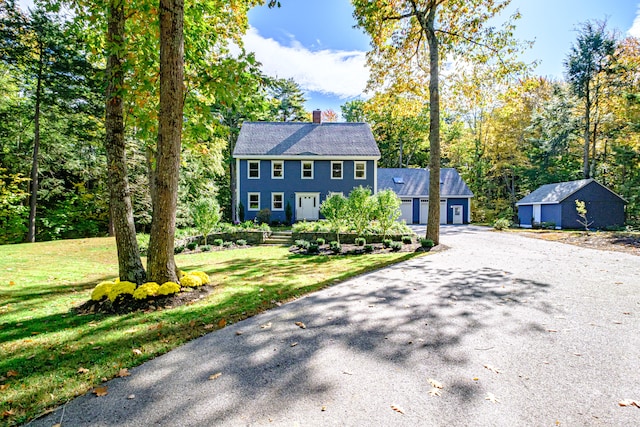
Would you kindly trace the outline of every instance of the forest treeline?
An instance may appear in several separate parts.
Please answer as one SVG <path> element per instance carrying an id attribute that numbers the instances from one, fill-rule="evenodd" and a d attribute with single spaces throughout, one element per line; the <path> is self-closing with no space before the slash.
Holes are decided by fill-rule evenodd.
<path id="1" fill-rule="evenodd" d="M 535 69 L 524 67 L 504 72 L 496 65 L 455 60 L 443 65 L 441 131 L 442 167 L 456 167 L 474 192 L 473 220 L 485 222 L 514 215 L 514 202 L 543 183 L 593 177 L 626 199 L 628 224 L 637 226 L 640 220 L 640 48 L 638 38 L 624 38 L 607 29 L 603 22 L 584 23 L 573 47 L 566 55 L 566 80 L 558 81 L 535 76 Z M 106 235 L 109 231 L 109 201 L 105 147 L 105 60 L 102 24 L 77 13 L 73 20 L 54 9 L 56 2 L 38 2 L 33 10 L 23 11 L 11 0 L 0 1 L 0 244 L 31 240 L 45 240 Z M 267 120 L 276 121 L 309 120 L 302 89 L 295 81 L 265 75 L 252 54 L 232 47 L 246 26 L 246 11 L 216 10 L 217 16 L 196 2 L 185 9 L 185 20 L 217 19 L 217 37 L 199 45 L 197 25 L 184 35 L 194 52 L 187 52 L 185 71 L 185 104 L 177 219 L 178 228 L 192 225 L 188 209 L 200 198 L 217 198 L 227 220 L 233 218 L 233 146 L 243 121 Z M 429 159 L 429 121 L 428 82 L 413 79 L 376 89 L 367 100 L 348 101 L 341 107 L 343 120 L 370 122 L 382 154 L 381 167 L 427 167 Z M 151 223 L 151 192 L 149 176 L 155 162 L 154 149 L 157 136 L 157 84 L 153 70 L 157 67 L 157 45 L 130 29 L 130 69 L 126 69 L 125 119 L 129 182 L 137 231 L 148 231 Z M 338 120 L 336 112 L 325 111 L 324 120 Z M 149 26 L 130 17 L 128 26 Z M 206 63 L 190 58 L 206 57 Z M 241 2 L 247 9 L 253 2 Z"/>

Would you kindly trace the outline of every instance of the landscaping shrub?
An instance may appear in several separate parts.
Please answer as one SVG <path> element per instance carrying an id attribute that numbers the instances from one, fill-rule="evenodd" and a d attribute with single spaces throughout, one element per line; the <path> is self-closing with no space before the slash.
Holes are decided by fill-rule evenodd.
<path id="1" fill-rule="evenodd" d="M 233 242 L 229 241 L 225 241 L 223 244 L 223 247 L 228 248 L 232 247 L 233 246 Z"/>
<path id="2" fill-rule="evenodd" d="M 180 245 L 179 245 L 174 248 L 174 254 L 178 254 L 183 252 L 185 248 L 184 246 Z"/>
<path id="3" fill-rule="evenodd" d="M 204 245 L 200 246 L 201 251 L 203 252 L 207 252 L 211 250 L 211 247 L 208 245 Z"/>
<path id="4" fill-rule="evenodd" d="M 402 244 L 403 243 L 394 241 L 394 242 L 391 243 L 390 247 L 393 252 L 395 252 L 400 251 L 402 247 Z"/>
<path id="5" fill-rule="evenodd" d="M 361 238 L 356 238 L 354 242 L 356 245 L 361 247 L 365 245 L 366 244 L 366 240 L 367 239 L 359 237 Z"/>
<path id="6" fill-rule="evenodd" d="M 405 244 L 411 244 L 413 241 L 411 236 L 402 236 L 402 243 Z"/>
<path id="7" fill-rule="evenodd" d="M 186 274 L 186 275 L 191 276 L 199 277 L 203 285 L 207 285 L 210 281 L 210 277 L 205 272 L 201 271 L 194 271 Z"/>
<path id="8" fill-rule="evenodd" d="M 193 222 L 199 233 L 203 235 L 205 243 L 209 234 L 211 234 L 221 219 L 220 206 L 218 202 L 215 198 L 201 198 L 203 199 L 196 200 L 191 207 L 191 214 Z M 196 247 L 188 249 L 192 250 Z"/>
<path id="9" fill-rule="evenodd" d="M 507 218 L 500 218 L 496 220 L 495 221 L 493 227 L 494 229 L 498 230 L 502 230 L 506 229 L 510 227 L 512 223 L 510 222 L 512 221 Z"/>
<path id="10" fill-rule="evenodd" d="M 285 209 L 286 223 L 288 225 L 290 225 L 292 223 L 293 213 L 292 207 L 289 201 L 287 201 Z"/>
<path id="11" fill-rule="evenodd" d="M 421 240 L 420 238 L 420 243 L 422 248 L 427 249 L 427 250 L 432 248 L 435 244 L 433 240 L 431 239 L 422 238 Z"/>
<path id="12" fill-rule="evenodd" d="M 112 288 L 115 283 L 112 281 L 106 281 L 98 284 L 93 290 L 91 295 L 91 299 L 95 301 L 99 301 L 104 297 L 108 295 Z"/>
<path id="13" fill-rule="evenodd" d="M 187 274 L 180 279 L 180 284 L 185 287 L 198 287 L 203 285 L 202 279 L 199 277 L 195 275 Z"/>
<path id="14" fill-rule="evenodd" d="M 335 241 L 331 241 L 329 245 L 330 249 L 334 254 L 338 254 L 342 252 L 342 247 L 339 242 Z"/>
<path id="15" fill-rule="evenodd" d="M 219 239 L 214 239 L 213 244 L 216 246 L 223 246 L 224 241 L 223 240 L 218 238 Z"/>
<path id="16" fill-rule="evenodd" d="M 393 241 L 390 239 L 383 239 L 382 242 L 384 248 L 389 248 L 391 245 Z"/>
<path id="17" fill-rule="evenodd" d="M 245 246 L 247 245 L 247 241 L 244 239 L 238 239 L 236 242 L 237 245 L 240 246 Z"/>
<path id="18" fill-rule="evenodd" d="M 166 282 L 160 286 L 157 292 L 157 295 L 170 295 L 181 292 L 180 291 L 180 285 L 174 282 Z"/>
<path id="19" fill-rule="evenodd" d="M 198 243 L 194 241 L 193 242 L 189 242 L 187 245 L 187 248 L 190 250 L 194 250 L 198 247 Z"/>
<path id="20" fill-rule="evenodd" d="M 319 252 L 319 247 L 317 243 L 309 243 L 307 250 L 307 254 L 318 254 Z"/>
<path id="21" fill-rule="evenodd" d="M 369 244 L 368 244 L 364 246 L 364 252 L 367 253 L 371 253 L 375 250 L 374 249 L 373 245 Z"/>
<path id="22" fill-rule="evenodd" d="M 316 241 L 316 242 L 319 246 L 323 246 L 325 243 L 326 242 L 324 238 L 318 238 Z"/>
<path id="23" fill-rule="evenodd" d="M 296 240 L 295 244 L 299 249 L 306 250 L 309 248 L 310 242 L 309 242 L 305 240 L 299 239 L 300 240 Z"/>
<path id="24" fill-rule="evenodd" d="M 256 221 L 260 224 L 269 224 L 270 222 L 271 213 L 270 209 L 266 208 L 260 210 L 256 216 Z"/>

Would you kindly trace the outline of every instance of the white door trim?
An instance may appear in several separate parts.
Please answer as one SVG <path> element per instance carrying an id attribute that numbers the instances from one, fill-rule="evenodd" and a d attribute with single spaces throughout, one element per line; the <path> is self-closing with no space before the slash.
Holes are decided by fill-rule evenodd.
<path id="1" fill-rule="evenodd" d="M 296 214 L 295 219 L 299 221 L 302 220 L 319 220 L 320 192 L 295 192 L 296 210 Z M 302 198 L 316 198 L 313 201 L 313 206 L 311 207 L 311 211 L 308 215 L 303 211 L 302 202 Z"/>

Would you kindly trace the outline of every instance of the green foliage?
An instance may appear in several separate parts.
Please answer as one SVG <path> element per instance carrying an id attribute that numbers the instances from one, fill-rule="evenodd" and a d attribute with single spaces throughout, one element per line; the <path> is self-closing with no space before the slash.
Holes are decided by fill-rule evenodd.
<path id="1" fill-rule="evenodd" d="M 233 246 L 233 242 L 229 241 L 226 241 L 223 243 L 223 247 L 228 248 L 234 247 Z"/>
<path id="2" fill-rule="evenodd" d="M 402 236 L 402 243 L 405 244 L 412 244 L 413 241 L 411 236 Z"/>
<path id="3" fill-rule="evenodd" d="M 245 246 L 247 245 L 247 241 L 244 239 L 238 239 L 236 242 L 237 245 L 240 246 Z"/>
<path id="4" fill-rule="evenodd" d="M 264 208 L 260 210 L 256 216 L 256 221 L 260 224 L 270 224 L 271 213 L 270 209 L 266 208 Z"/>
<path id="5" fill-rule="evenodd" d="M 0 228 L 2 232 L 0 235 L 0 244 L 15 243 L 22 241 L 26 232 L 25 220 L 26 220 L 27 209 L 21 202 L 27 194 L 22 189 L 28 180 L 22 177 L 18 174 L 7 174 L 7 169 L 0 167 Z"/>
<path id="6" fill-rule="evenodd" d="M 375 250 L 374 249 L 373 245 L 369 244 L 366 244 L 363 249 L 365 253 L 371 253 Z"/>
<path id="7" fill-rule="evenodd" d="M 382 242 L 384 248 L 388 248 L 390 247 L 393 240 L 389 239 L 383 239 Z"/>
<path id="8" fill-rule="evenodd" d="M 401 202 L 398 196 L 392 190 L 389 189 L 378 192 L 373 198 L 374 210 L 373 216 L 377 221 L 379 226 L 382 231 L 383 236 L 387 236 L 388 232 L 397 221 L 401 214 L 400 207 Z"/>
<path id="9" fill-rule="evenodd" d="M 304 94 L 299 84 L 295 82 L 292 78 L 287 79 L 273 79 L 269 87 L 272 105 L 271 107 L 272 115 L 276 117 L 278 121 L 286 122 L 291 121 L 308 121 L 307 114 L 304 108 L 305 99 Z"/>
<path id="10" fill-rule="evenodd" d="M 401 250 L 402 248 L 402 243 L 400 242 L 393 241 L 389 246 L 393 252 L 397 252 Z"/>
<path id="11" fill-rule="evenodd" d="M 512 224 L 511 220 L 507 218 L 500 218 L 494 221 L 493 228 L 497 230 L 501 230 L 508 229 Z"/>
<path id="12" fill-rule="evenodd" d="M 331 241 L 329 244 L 329 250 L 335 254 L 339 254 L 342 252 L 342 248 L 341 244 L 337 241 Z"/>
<path id="13" fill-rule="evenodd" d="M 361 237 L 359 237 L 354 240 L 355 245 L 363 247 L 366 243 L 366 239 Z"/>
<path id="14" fill-rule="evenodd" d="M 308 247 L 306 250 L 307 254 L 318 254 L 319 252 L 319 245 L 316 243 L 309 243 Z"/>
<path id="15" fill-rule="evenodd" d="M 195 250 L 198 246 L 198 243 L 194 241 L 193 241 L 191 242 L 190 242 L 186 245 L 187 249 L 191 250 Z"/>
<path id="16" fill-rule="evenodd" d="M 593 221 L 589 221 L 587 217 L 588 213 L 585 202 L 577 199 L 575 201 L 576 211 L 579 218 L 578 223 L 582 225 L 585 229 L 585 231 L 589 231 L 589 228 Z"/>
<path id="17" fill-rule="evenodd" d="M 199 247 L 202 252 L 207 252 L 211 251 L 211 247 L 208 245 L 203 245 Z"/>
<path id="18" fill-rule="evenodd" d="M 360 236 L 373 218 L 376 207 L 371 197 L 371 189 L 358 186 L 351 191 L 347 200 L 347 208 L 348 216 L 355 231 Z"/>
<path id="19" fill-rule="evenodd" d="M 422 238 L 420 240 L 421 247 L 428 250 L 435 246 L 434 240 Z"/>
<path id="20" fill-rule="evenodd" d="M 340 106 L 343 119 L 347 122 L 365 122 L 365 114 L 364 109 L 365 101 L 361 100 L 351 100 L 353 101 L 348 101 L 344 104 Z"/>
<path id="21" fill-rule="evenodd" d="M 219 246 L 219 247 L 223 246 L 224 241 L 222 240 L 224 239 L 221 239 L 217 238 L 216 240 L 215 238 L 213 242 L 214 246 Z"/>
<path id="22" fill-rule="evenodd" d="M 208 235 L 212 233 L 221 218 L 219 205 L 216 199 L 211 198 L 203 199 L 205 198 L 195 201 L 191 208 L 191 215 L 195 226 L 203 236 L 206 243 Z"/>
<path id="23" fill-rule="evenodd" d="M 343 227 L 345 227 L 349 220 L 349 211 L 347 199 L 341 194 L 333 194 L 323 201 L 320 207 L 320 212 L 326 219 L 326 223 L 328 230 L 334 231 L 337 235 L 338 242 L 339 240 L 339 234 Z M 306 227 L 306 222 L 301 223 L 294 224 L 294 231 L 299 224 L 300 224 L 299 229 Z"/>
<path id="24" fill-rule="evenodd" d="M 179 254 L 183 252 L 184 252 L 185 248 L 183 245 L 179 245 L 174 247 L 174 254 Z"/>
<path id="25" fill-rule="evenodd" d="M 293 212 L 292 206 L 291 205 L 289 201 L 288 200 L 285 207 L 285 211 L 286 221 L 287 225 L 288 225 L 292 224 Z"/>
<path id="26" fill-rule="evenodd" d="M 316 238 L 316 242 L 319 246 L 323 246 L 325 243 L 326 242 L 324 238 L 318 238 L 317 240 Z"/>
<path id="27" fill-rule="evenodd" d="M 239 202 L 238 207 L 238 216 L 240 223 L 244 223 L 245 221 L 245 208 L 242 202 Z"/>
<path id="28" fill-rule="evenodd" d="M 302 239 L 299 239 L 295 241 L 295 245 L 300 249 L 306 250 L 309 246 L 310 244 L 311 243 L 307 241 Z"/>

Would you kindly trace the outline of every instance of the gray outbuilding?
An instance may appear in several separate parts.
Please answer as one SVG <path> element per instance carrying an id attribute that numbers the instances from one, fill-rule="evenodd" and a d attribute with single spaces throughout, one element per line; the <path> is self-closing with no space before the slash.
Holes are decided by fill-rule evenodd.
<path id="1" fill-rule="evenodd" d="M 526 228 L 545 223 L 558 229 L 573 229 L 584 228 L 580 221 L 576 208 L 576 199 L 585 202 L 587 217 L 590 227 L 599 229 L 623 226 L 625 221 L 625 200 L 614 192 L 593 179 L 580 180 L 543 185 L 516 203 L 518 210 L 519 226 Z"/>

